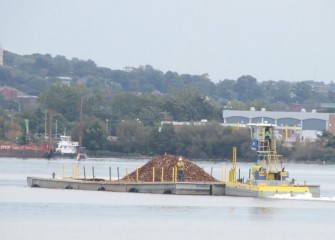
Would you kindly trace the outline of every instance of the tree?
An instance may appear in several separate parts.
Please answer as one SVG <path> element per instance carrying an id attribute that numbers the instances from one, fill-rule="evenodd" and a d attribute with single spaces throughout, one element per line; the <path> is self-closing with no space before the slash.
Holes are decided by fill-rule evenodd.
<path id="1" fill-rule="evenodd" d="M 247 104 L 248 108 L 251 109 L 249 108 L 253 107 L 258 110 L 262 110 L 260 109 L 265 108 L 267 110 L 272 110 L 271 107 L 268 102 L 267 102 L 263 100 L 256 100 L 252 101 L 248 103 Z"/>
<path id="2" fill-rule="evenodd" d="M 306 100 L 312 96 L 312 87 L 306 83 L 304 82 L 298 82 L 294 87 L 294 91 L 295 99 L 297 102 L 302 104 Z"/>
<path id="3" fill-rule="evenodd" d="M 199 121 L 203 119 L 214 120 L 218 120 L 220 117 L 220 113 L 212 106 L 208 100 L 207 96 L 191 89 L 182 89 L 166 96 L 163 102 L 163 109 L 170 113 L 175 121 Z"/>
<path id="4" fill-rule="evenodd" d="M 148 136 L 147 132 L 144 126 L 140 121 L 134 120 L 124 120 L 117 128 L 117 132 L 118 140 L 116 144 L 118 150 L 124 153 L 145 153 L 146 151 L 147 136 Z"/>
<path id="5" fill-rule="evenodd" d="M 216 86 L 216 91 L 215 95 L 221 98 L 228 100 L 232 100 L 237 99 L 237 95 L 238 96 L 234 90 L 235 81 L 234 80 L 230 80 L 226 79 L 224 81 L 220 81 Z"/>
<path id="6" fill-rule="evenodd" d="M 6 139 L 6 136 L 8 136 L 7 132 L 9 131 L 11 122 L 13 116 L 8 114 L 7 113 L 3 108 L 0 108 L 0 139 Z"/>
<path id="7" fill-rule="evenodd" d="M 165 83 L 166 81 L 165 93 L 172 91 L 174 91 L 183 87 L 183 83 L 179 77 L 179 74 L 175 72 L 169 71 L 168 71 L 163 75 L 163 79 Z"/>
<path id="8" fill-rule="evenodd" d="M 39 100 L 43 107 L 47 109 L 51 109 L 56 112 L 60 113 L 69 121 L 74 121 L 79 119 L 80 99 L 82 96 L 89 95 L 90 90 L 81 85 L 73 85 L 69 86 L 62 84 L 53 85 L 48 91 L 40 95 Z"/>
<path id="9" fill-rule="evenodd" d="M 188 74 L 183 74 L 181 76 L 180 74 L 181 81 L 182 80 L 188 89 L 190 86 L 193 90 L 201 93 L 207 95 L 212 95 L 215 91 L 215 84 L 208 78 L 208 74 L 196 75 L 193 76 Z"/>
<path id="10" fill-rule="evenodd" d="M 234 87 L 235 92 L 238 93 L 238 100 L 243 101 L 248 101 L 257 99 L 261 99 L 263 96 L 263 94 L 260 87 L 259 87 L 257 83 L 257 79 L 253 77 L 248 75 L 249 76 L 243 76 L 237 79 L 236 83 Z"/>
<path id="11" fill-rule="evenodd" d="M 149 138 L 149 148 L 148 148 L 151 154 L 159 154 L 161 155 L 165 153 L 174 154 L 176 154 L 176 148 L 175 144 L 176 138 L 176 133 L 173 125 L 169 125 L 165 124 L 165 125 L 159 127 L 158 130 L 155 128 L 152 129 Z"/>
<path id="12" fill-rule="evenodd" d="M 292 100 L 292 96 L 293 92 L 292 88 L 292 84 L 286 81 L 284 81 L 280 80 L 280 81 L 274 83 L 274 88 L 272 92 L 269 93 L 273 96 L 274 100 L 273 102 L 281 102 L 290 103 Z"/>
<path id="13" fill-rule="evenodd" d="M 95 151 L 98 150 L 105 149 L 107 140 L 107 134 L 105 128 L 104 122 L 100 120 L 96 119 L 94 119 L 90 126 L 86 127 L 85 129 L 84 136 L 84 140 L 82 141 L 86 144 L 84 144 L 87 149 Z"/>
<path id="14" fill-rule="evenodd" d="M 241 101 L 234 100 L 236 101 L 232 101 L 228 103 L 227 107 L 228 109 L 239 110 L 248 110 L 248 108 L 247 104 Z"/>
<path id="15" fill-rule="evenodd" d="M 111 104 L 112 104 L 111 108 L 112 114 L 114 121 L 120 122 L 121 120 L 138 119 L 145 125 L 149 125 L 152 126 L 156 123 L 162 119 L 160 104 L 161 101 L 155 96 L 146 94 L 139 96 L 132 94 L 119 94 L 113 98 Z"/>

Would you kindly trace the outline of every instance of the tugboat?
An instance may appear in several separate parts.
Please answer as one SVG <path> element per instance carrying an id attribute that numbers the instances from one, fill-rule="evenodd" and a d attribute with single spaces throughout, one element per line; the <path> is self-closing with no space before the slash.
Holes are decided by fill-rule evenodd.
<path id="1" fill-rule="evenodd" d="M 54 156 L 58 156 L 68 158 L 73 158 L 77 156 L 78 150 L 78 146 L 79 146 L 78 142 L 76 142 L 71 140 L 71 136 L 67 136 L 66 134 L 60 136 L 60 140 L 55 150 Z"/>
<path id="2" fill-rule="evenodd" d="M 253 123 L 248 125 L 251 130 L 251 136 L 252 142 L 251 149 L 257 153 L 257 164 L 251 167 L 249 171 L 249 179 L 246 180 L 242 179 L 236 179 L 236 148 L 233 149 L 233 164 L 232 168 L 229 172 L 229 179 L 226 183 L 225 191 L 225 195 L 231 196 L 252 197 L 265 197 L 274 196 L 278 194 L 285 194 L 291 196 L 296 196 L 302 194 L 310 194 L 314 197 L 320 197 L 320 185 L 299 185 L 295 183 L 294 179 L 290 180 L 289 177 L 289 173 L 285 169 L 278 166 L 281 156 L 277 154 L 274 136 L 275 125 L 267 123 Z"/>

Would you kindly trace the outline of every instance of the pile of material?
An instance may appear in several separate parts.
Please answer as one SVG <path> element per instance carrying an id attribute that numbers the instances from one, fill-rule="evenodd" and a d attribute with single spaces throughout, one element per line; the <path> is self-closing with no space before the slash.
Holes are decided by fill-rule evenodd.
<path id="1" fill-rule="evenodd" d="M 154 182 L 162 182 L 162 168 L 163 170 L 163 182 L 173 182 L 173 174 L 175 174 L 177 164 L 179 156 L 169 155 L 165 155 L 154 158 L 150 161 L 138 169 L 138 182 L 153 182 L 153 171 L 155 171 L 155 175 Z M 183 157 L 183 159 L 185 166 L 185 182 L 217 182 L 218 180 L 213 177 L 195 164 Z M 122 179 L 124 181 L 135 182 L 137 179 L 136 174 L 136 170 L 129 174 Z M 175 170 L 172 169 L 175 168 Z"/>

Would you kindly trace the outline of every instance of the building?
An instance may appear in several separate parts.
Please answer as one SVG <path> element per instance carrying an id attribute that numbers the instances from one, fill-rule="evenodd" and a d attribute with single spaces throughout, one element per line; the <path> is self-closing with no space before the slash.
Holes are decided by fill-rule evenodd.
<path id="1" fill-rule="evenodd" d="M 27 95 L 22 95 L 18 96 L 18 101 L 19 107 L 18 111 L 21 112 L 23 110 L 28 109 L 32 109 L 37 107 L 37 101 L 38 97 L 37 96 Z"/>
<path id="2" fill-rule="evenodd" d="M 58 80 L 63 84 L 69 86 L 71 85 L 72 79 L 71 77 L 61 76 L 56 77 L 57 81 Z"/>
<path id="3" fill-rule="evenodd" d="M 9 101 L 13 101 L 17 100 L 18 96 L 20 96 L 24 94 L 24 93 L 15 88 L 8 86 L 0 86 L 0 94 L 2 94 L 5 100 Z"/>
<path id="4" fill-rule="evenodd" d="M 0 66 L 3 67 L 4 63 L 4 53 L 3 55 L 4 52 L 2 48 L 0 46 Z"/>
<path id="5" fill-rule="evenodd" d="M 299 112 L 287 112 L 271 111 L 267 111 L 264 108 L 260 111 L 256 111 L 252 107 L 250 111 L 230 110 L 223 110 L 223 119 L 225 124 L 243 124 L 265 122 L 271 123 L 276 125 L 280 128 L 287 127 L 300 129 L 301 133 L 301 138 L 306 139 L 315 140 L 320 133 L 324 130 L 329 131 L 333 133 L 335 132 L 335 115 L 328 113 L 319 113 L 314 110 L 307 112 L 304 108 Z M 331 127 L 333 124 L 333 128 Z"/>
<path id="6" fill-rule="evenodd" d="M 326 95 L 328 94 L 330 90 L 330 86 L 324 85 L 326 86 L 315 86 L 314 88 L 314 92 L 322 95 Z"/>
<path id="7" fill-rule="evenodd" d="M 24 93 L 15 88 L 8 86 L 0 86 L 0 94 L 3 96 L 4 100 L 9 101 L 15 102 L 18 104 L 18 108 L 17 111 L 19 111 L 19 112 L 24 109 L 29 109 L 33 108 L 37 106 L 37 101 L 38 97 L 36 96 L 31 96 Z"/>

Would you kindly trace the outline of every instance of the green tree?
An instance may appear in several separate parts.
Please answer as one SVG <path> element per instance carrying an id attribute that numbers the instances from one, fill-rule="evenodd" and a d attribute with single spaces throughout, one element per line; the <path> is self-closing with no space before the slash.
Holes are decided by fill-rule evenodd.
<path id="1" fill-rule="evenodd" d="M 280 80 L 280 81 L 274 83 L 274 89 L 269 93 L 274 97 L 274 101 L 272 102 L 282 102 L 289 103 L 292 101 L 292 97 L 293 93 L 292 84 L 286 81 L 284 81 Z"/>
<path id="2" fill-rule="evenodd" d="M 295 96 L 295 100 L 299 103 L 305 103 L 303 102 L 312 96 L 312 87 L 306 83 L 304 82 L 298 82 L 294 87 L 294 91 L 293 91 Z"/>
<path id="3" fill-rule="evenodd" d="M 216 86 L 216 93 L 215 95 L 221 98 L 228 100 L 232 100 L 237 99 L 237 94 L 234 90 L 235 81 L 234 80 L 230 80 L 226 79 L 224 80 L 219 82 Z"/>
<path id="4" fill-rule="evenodd" d="M 175 72 L 169 71 L 168 71 L 163 75 L 163 79 L 166 84 L 165 91 L 166 89 L 165 93 L 172 91 L 174 91 L 183 87 L 183 83 L 181 79 L 179 78 L 179 74 Z"/>
<path id="5" fill-rule="evenodd" d="M 104 123 L 100 120 L 96 119 L 95 118 L 89 127 L 88 125 L 85 129 L 83 142 L 85 147 L 90 150 L 96 151 L 97 150 L 101 150 L 106 148 L 107 136 L 107 132 L 106 132 Z"/>
<path id="6" fill-rule="evenodd" d="M 124 153 L 145 153 L 146 151 L 148 134 L 144 126 L 141 122 L 134 120 L 124 120 L 118 127 L 116 131 L 117 131 L 118 140 L 116 143 L 116 148 L 120 151 Z"/>
<path id="7" fill-rule="evenodd" d="M 173 125 L 164 125 L 160 127 L 159 128 L 158 132 L 156 128 L 155 127 L 152 131 L 149 138 L 151 143 L 150 144 L 150 152 L 156 154 L 162 154 L 167 153 L 172 154 L 176 154 L 176 147 L 175 143 L 176 139 L 176 133 Z"/>
<path id="8" fill-rule="evenodd" d="M 250 132 L 246 129 L 241 129 L 239 130 L 231 128 L 224 128 L 215 122 L 200 126 L 185 126 L 179 127 L 176 137 L 176 153 L 182 155 L 194 158 L 202 159 L 211 158 L 228 159 L 232 157 L 232 149 L 235 145 L 238 149 L 242 149 L 246 152 L 239 150 L 238 155 L 243 159 L 248 158 L 255 155 L 250 150 Z"/>
<path id="9" fill-rule="evenodd" d="M 251 76 L 242 76 L 236 80 L 236 83 L 234 87 L 235 92 L 238 94 L 238 100 L 243 101 L 248 101 L 257 99 L 261 99 L 263 96 L 262 90 L 261 89 L 257 83 L 257 79 Z"/>
<path id="10" fill-rule="evenodd" d="M 138 119 L 145 125 L 153 126 L 156 123 L 162 119 L 161 109 L 159 105 L 161 101 L 157 97 L 147 94 L 139 96 L 132 94 L 119 94 L 113 98 L 111 108 L 113 118 L 115 122 L 120 122 L 121 120 Z"/>
<path id="11" fill-rule="evenodd" d="M 267 102 L 263 100 L 254 100 L 246 104 L 249 110 L 252 106 L 253 107 L 258 110 L 262 110 L 260 109 L 264 108 L 267 110 L 270 110 L 271 112 L 272 108 L 271 105 Z"/>
<path id="12" fill-rule="evenodd" d="M 172 116 L 175 121 L 199 121 L 203 119 L 214 120 L 219 120 L 221 113 L 219 112 L 211 105 L 209 100 L 206 95 L 202 94 L 191 89 L 182 89 L 166 96 L 163 103 L 163 109 L 167 111 Z"/>
<path id="13" fill-rule="evenodd" d="M 233 100 L 235 101 L 230 101 L 227 106 L 226 108 L 236 110 L 248 110 L 248 108 L 247 104 L 241 101 Z"/>
<path id="14" fill-rule="evenodd" d="M 43 107 L 47 109 L 51 109 L 55 112 L 60 113 L 69 121 L 74 121 L 79 119 L 80 103 L 80 98 L 83 96 L 88 95 L 90 91 L 85 87 L 81 85 L 73 85 L 69 86 L 62 84 L 58 84 L 52 86 L 48 91 L 41 94 L 39 98 L 39 102 L 41 103 Z M 89 102 L 85 104 L 90 104 Z"/>
<path id="15" fill-rule="evenodd" d="M 9 116 L 6 111 L 2 108 L 0 108 L 0 139 L 5 140 L 6 140 L 6 136 L 8 131 L 10 127 L 11 120 L 12 115 Z"/>

